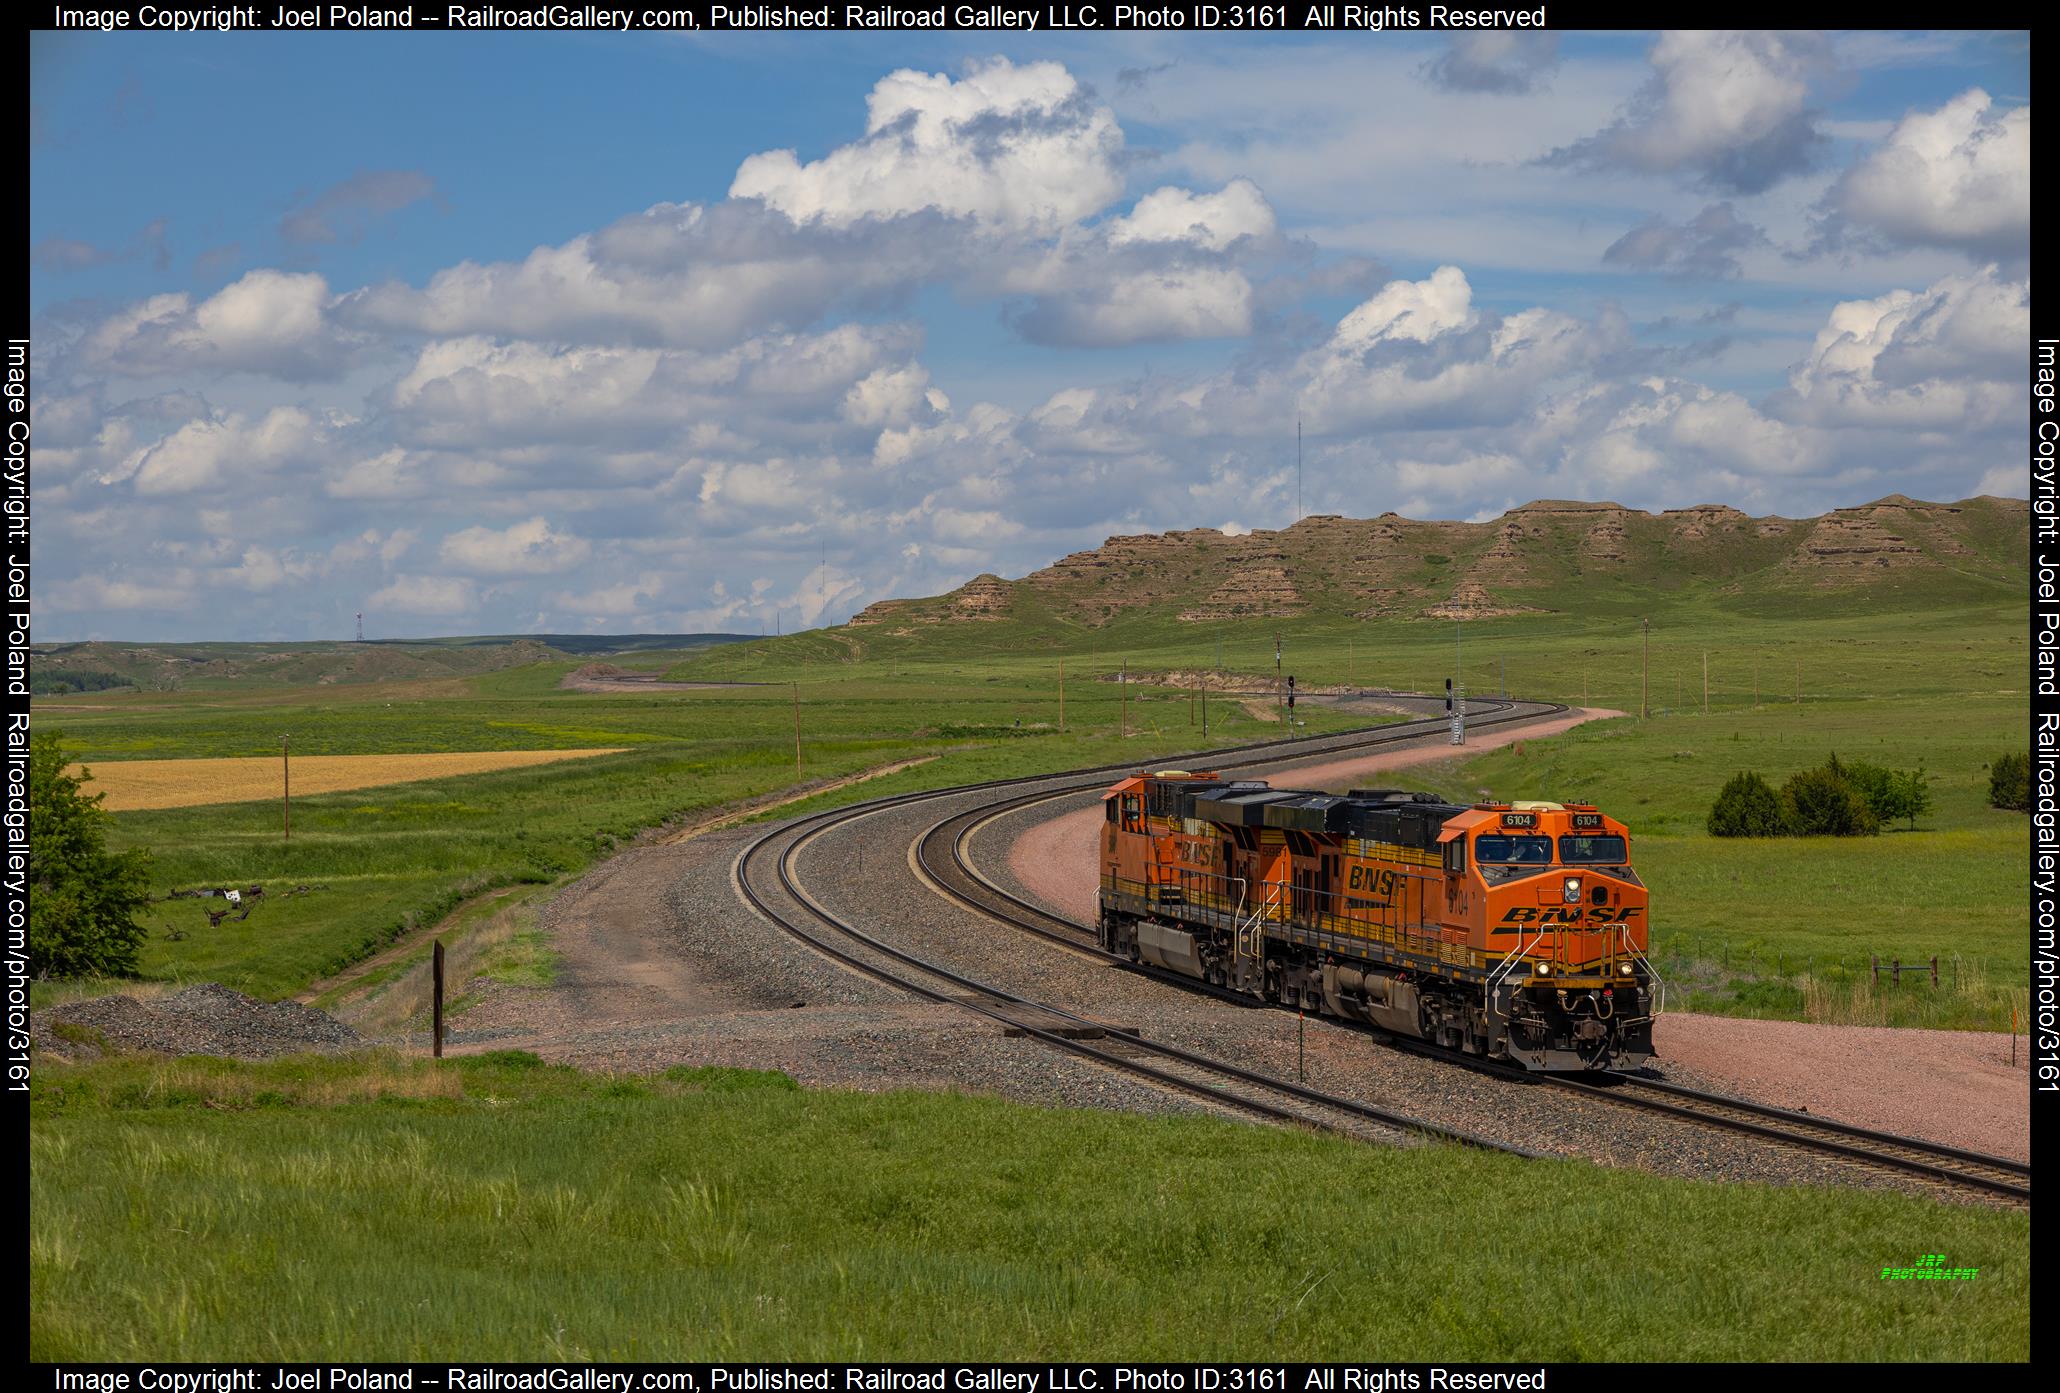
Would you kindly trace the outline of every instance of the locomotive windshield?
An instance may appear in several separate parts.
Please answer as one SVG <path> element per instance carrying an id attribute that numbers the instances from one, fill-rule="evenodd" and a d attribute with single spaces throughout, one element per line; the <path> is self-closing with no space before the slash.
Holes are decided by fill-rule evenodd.
<path id="1" fill-rule="evenodd" d="M 1550 838 L 1539 836 L 1483 835 L 1477 839 L 1475 853 L 1477 861 L 1484 863 L 1525 864 L 1549 864 L 1552 859 L 1552 846 Z"/>
<path id="2" fill-rule="evenodd" d="M 1563 836 L 1559 839 L 1561 861 L 1570 864 L 1622 864 L 1628 860 L 1625 839 L 1616 835 L 1594 836 Z"/>

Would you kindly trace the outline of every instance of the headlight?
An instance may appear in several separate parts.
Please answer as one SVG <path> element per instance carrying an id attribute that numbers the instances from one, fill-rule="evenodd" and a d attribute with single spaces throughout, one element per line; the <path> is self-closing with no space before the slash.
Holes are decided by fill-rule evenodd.
<path id="1" fill-rule="evenodd" d="M 1564 881 L 1563 892 L 1565 902 L 1569 904 L 1578 904 L 1581 899 L 1581 880 L 1576 877 L 1567 877 Z"/>
<path id="2" fill-rule="evenodd" d="M 1536 975 L 1541 976 L 1549 976 L 1551 971 L 1551 966 L 1549 963 L 1542 962 L 1535 964 L 1534 970 Z"/>
<path id="3" fill-rule="evenodd" d="M 1630 962 L 1626 961 L 1619 964 L 1619 974 L 1625 976 L 1631 976 L 1633 973 L 1633 966 Z"/>

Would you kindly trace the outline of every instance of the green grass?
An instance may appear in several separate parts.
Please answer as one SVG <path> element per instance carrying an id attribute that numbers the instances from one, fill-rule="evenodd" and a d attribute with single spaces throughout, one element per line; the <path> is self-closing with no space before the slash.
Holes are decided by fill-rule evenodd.
<path id="1" fill-rule="evenodd" d="M 626 755 L 297 801 L 293 844 L 281 845 L 271 804 L 121 814 L 119 840 L 158 851 L 161 884 L 327 882 L 331 890 L 214 930 L 182 919 L 186 939 L 163 938 L 160 921 L 199 912 L 175 901 L 155 921 L 143 971 L 159 981 L 216 978 L 264 995 L 297 991 L 488 887 L 568 877 L 648 827 L 793 786 L 791 680 L 800 683 L 806 778 L 830 778 L 925 755 L 931 762 L 798 805 L 802 810 L 914 789 L 1124 760 L 1142 766 L 1201 743 L 1189 693 L 1133 682 L 1126 706 L 1112 677 L 1122 665 L 1141 678 L 1222 666 L 1225 680 L 1270 683 L 1278 633 L 1284 666 L 1307 686 L 1343 683 L 1436 691 L 1454 667 L 1454 625 L 1312 619 L 1199 626 L 1147 613 L 1093 631 L 1049 617 L 1026 623 L 935 625 L 907 639 L 873 629 L 821 631 L 706 650 L 673 663 L 670 677 L 772 684 L 621 696 L 561 691 L 565 662 L 501 669 L 457 685 L 71 697 L 42 723 L 61 726 L 84 760 L 272 753 L 289 733 L 296 753 L 351 753 L 621 745 Z M 1631 825 L 1653 901 L 1660 954 L 1696 1008 L 1766 1015 L 1814 999 L 1816 1017 L 2003 1029 L 2029 978 L 2020 904 L 2025 820 L 1985 807 L 1986 761 L 2022 741 L 2027 700 L 2020 626 L 1999 606 L 1895 594 L 1893 611 L 1846 595 L 1800 597 L 1777 610 L 1693 588 L 1632 596 L 1603 588 L 1578 609 L 1464 625 L 1461 674 L 1471 690 L 1562 700 L 1637 712 L 1646 693 L 1652 718 L 1610 722 L 1412 777 L 1451 796 L 1591 797 Z M 1860 842 L 1718 843 L 1701 832 L 1708 803 L 1732 772 L 1754 768 L 1775 781 L 1830 754 L 1933 772 L 1937 807 L 1918 828 Z M 1961 988 L 1911 989 L 1850 1001 L 1851 974 L 1871 956 L 1929 959 L 1959 960 Z M 1235 699 L 1210 701 L 1210 744 L 1242 743 L 1286 733 Z M 1303 703 L 1311 734 L 1353 723 L 1319 704 Z M 1710 715 L 1701 715 L 1703 654 L 1710 654 Z M 1648 655 L 1632 603 L 1654 615 Z M 1067 729 L 1058 731 L 1061 660 Z"/>
<path id="2" fill-rule="evenodd" d="M 129 1059 L 37 1069 L 32 1096 L 29 1357 L 40 1360 L 401 1359 L 1320 1359 L 1446 1359 L 2025 1360 L 2030 1354 L 2028 1217 L 1887 1194 L 1706 1184 L 1440 1147 L 1397 1151 L 1213 1120 L 1045 1110 L 959 1095 L 802 1092 L 781 1077 L 708 1070 L 640 1078 L 584 1075 L 506 1054 L 434 1063 L 385 1057 L 234 1063 Z M 1968 1282 L 1882 1282 L 1879 1271 L 1929 1252 L 1982 1271 Z"/>

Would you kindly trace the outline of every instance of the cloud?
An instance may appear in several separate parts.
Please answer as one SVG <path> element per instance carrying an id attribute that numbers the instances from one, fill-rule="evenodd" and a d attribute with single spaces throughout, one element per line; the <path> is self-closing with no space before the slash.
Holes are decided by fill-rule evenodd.
<path id="1" fill-rule="evenodd" d="M 1434 84 L 1452 91 L 1505 94 L 1527 93 L 1536 89 L 1559 65 L 1557 34 L 1500 31 L 1452 35 L 1445 52 L 1423 66 L 1423 74 Z"/>
<path id="2" fill-rule="evenodd" d="M 474 583 L 464 578 L 441 576 L 401 575 L 366 599 L 366 611 L 387 611 L 418 615 L 455 615 L 471 612 L 479 602 Z"/>
<path id="3" fill-rule="evenodd" d="M 2028 255 L 2031 190 L 2029 106 L 1995 109 L 1987 93 L 1977 88 L 1964 92 L 1936 110 L 1906 114 L 1883 143 L 1845 172 L 1827 192 L 1820 207 L 1823 235 L 1829 243 L 1876 241 L 1888 247 L 1927 246 L 1962 252 L 1978 260 L 2021 260 Z"/>
<path id="4" fill-rule="evenodd" d="M 1019 66 L 1000 58 L 971 66 L 959 80 L 903 68 L 880 80 L 869 95 L 866 136 L 804 165 L 790 149 L 756 154 L 743 161 L 729 190 L 732 199 L 757 199 L 801 224 L 847 225 L 858 220 L 934 211 L 990 225 L 1050 232 L 1096 213 L 1121 193 L 1122 135 L 1110 110 L 1092 105 L 1088 95 L 1060 63 L 1042 62 Z"/>
<path id="5" fill-rule="evenodd" d="M 1256 185 L 1245 179 L 1236 179 L 1216 194 L 1196 194 L 1174 187 L 1161 188 L 1140 199 L 1130 212 L 1111 221 L 1108 231 L 1109 242 L 1116 246 L 1138 243 L 1189 243 L 1221 252 L 1242 237 L 1267 238 L 1276 231 L 1275 214 Z"/>
<path id="6" fill-rule="evenodd" d="M 211 492 L 254 484 L 258 477 L 294 463 L 310 463 L 327 448 L 324 428 L 307 410 L 297 407 L 280 407 L 254 419 L 238 413 L 190 421 L 163 438 L 135 451 L 99 481 L 103 484 L 131 483 L 139 495 L 163 495 Z"/>
<path id="7" fill-rule="evenodd" d="M 360 240 L 378 220 L 438 194 L 434 180 L 420 170 L 374 170 L 361 172 L 315 193 L 300 196 L 279 223 L 280 236 L 290 244 L 311 245 Z"/>
<path id="8" fill-rule="evenodd" d="M 581 564 L 592 550 L 584 539 L 552 528 L 541 515 L 499 530 L 476 526 L 448 535 L 441 545 L 440 554 L 445 563 L 475 575 L 503 576 L 561 572 Z"/>
<path id="9" fill-rule="evenodd" d="M 1808 105 L 1811 78 L 1830 67 L 1830 49 L 1819 36 L 1785 32 L 1669 31 L 1656 42 L 1649 58 L 1656 71 L 1609 127 L 1547 156 L 1545 163 L 1662 174 L 1681 174 L 1703 186 L 1741 194 L 1755 194 L 1807 168 L 1823 137 L 1816 127 L 1817 115 Z"/>
<path id="10" fill-rule="evenodd" d="M 41 270 L 58 273 L 81 272 L 147 258 L 154 269 L 161 272 L 170 269 L 171 257 L 166 239 L 167 220 L 160 218 L 147 224 L 126 244 L 120 247 L 102 248 L 87 242 L 57 237 L 47 238 L 32 249 L 31 259 Z"/>
<path id="11" fill-rule="evenodd" d="M 84 337 L 79 350 L 86 363 L 124 375 L 148 376 L 196 372 L 249 372 L 292 380 L 310 380 L 337 375 L 346 367 L 358 341 L 331 321 L 328 283 L 317 274 L 254 270 L 196 305 L 185 293 L 149 297 L 106 318 Z"/>
<path id="12" fill-rule="evenodd" d="M 1605 250 L 1602 258 L 1606 263 L 1656 271 L 1683 278 L 1715 279 L 1739 275 L 1741 269 L 1737 253 L 1765 244 L 1766 238 L 1760 229 L 1738 217 L 1729 201 L 1709 205 L 1693 218 L 1677 226 L 1657 217 L 1631 230 Z"/>
<path id="13" fill-rule="evenodd" d="M 1787 388 L 1770 399 L 1770 408 L 1787 418 L 1819 425 L 1901 429 L 1982 431 L 1995 428 L 2023 408 L 2022 355 L 2029 333 L 2028 284 L 2006 280 L 1992 266 L 1972 275 L 1944 277 L 1920 293 L 1903 290 L 1835 306 L 1807 356 L 1791 373 Z"/>

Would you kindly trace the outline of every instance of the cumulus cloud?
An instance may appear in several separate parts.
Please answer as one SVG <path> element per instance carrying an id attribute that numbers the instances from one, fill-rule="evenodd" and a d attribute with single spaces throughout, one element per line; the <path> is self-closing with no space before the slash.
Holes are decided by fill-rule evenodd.
<path id="1" fill-rule="evenodd" d="M 464 578 L 428 575 L 401 575 L 366 599 L 368 610 L 431 616 L 459 615 L 473 610 L 479 601 L 474 583 Z"/>
<path id="2" fill-rule="evenodd" d="M 184 292 L 151 297 L 107 317 L 84 337 L 79 350 L 87 364 L 124 375 L 144 376 L 199 372 L 247 372 L 294 380 L 310 380 L 337 375 L 347 364 L 356 343 L 329 316 L 331 299 L 326 281 L 318 274 L 254 270 L 196 305 Z"/>
<path id="3" fill-rule="evenodd" d="M 587 540 L 553 528 L 541 515 L 500 530 L 477 526 L 449 534 L 441 543 L 440 554 L 446 564 L 475 575 L 503 576 L 561 572 L 581 564 L 592 551 Z"/>
<path id="4" fill-rule="evenodd" d="M 1197 194 L 1174 187 L 1161 188 L 1140 199 L 1130 212 L 1111 221 L 1108 234 L 1110 244 L 1118 246 L 1133 243 L 1190 243 L 1221 252 L 1242 237 L 1264 238 L 1275 234 L 1275 214 L 1258 187 L 1249 180 L 1237 179 L 1215 194 Z"/>
<path id="5" fill-rule="evenodd" d="M 1630 231 L 1605 250 L 1603 259 L 1606 263 L 1662 272 L 1684 278 L 1717 279 L 1740 274 L 1739 253 L 1766 243 L 1762 230 L 1737 216 L 1729 201 L 1707 205 L 1697 216 L 1677 225 L 1656 217 Z"/>
<path id="6" fill-rule="evenodd" d="M 1817 113 L 1808 106 L 1811 79 L 1828 68 L 1830 49 L 1818 36 L 1785 32 L 1669 31 L 1657 41 L 1649 57 L 1656 72 L 1610 126 L 1547 157 L 1549 163 L 1683 175 L 1704 186 L 1742 194 L 1757 193 L 1806 168 L 1824 138 L 1817 128 Z"/>
<path id="7" fill-rule="evenodd" d="M 729 191 L 731 198 L 759 200 L 799 223 L 838 225 L 929 210 L 1013 228 L 1052 231 L 1087 217 L 1109 204 L 1121 191 L 1122 135 L 1110 110 L 1095 105 L 1069 72 L 1057 62 L 1017 65 L 999 58 L 970 67 L 960 79 L 903 69 L 881 80 L 869 95 L 866 135 L 806 165 L 790 149 L 760 153 L 743 161 Z"/>
<path id="8" fill-rule="evenodd" d="M 1558 66 L 1558 35 L 1548 32 L 1492 31 L 1452 35 L 1444 52 L 1424 66 L 1424 75 L 1436 85 L 1453 91 L 1506 94 L 1524 93 L 1537 89 Z"/>
<path id="9" fill-rule="evenodd" d="M 1826 194 L 1821 209 L 1825 234 L 1830 241 L 1876 240 L 1891 247 L 1928 246 L 1963 252 L 1979 260 L 2018 260 L 2028 255 L 2031 190 L 2029 106 L 1996 109 L 1986 91 L 1971 89 L 1933 111 L 1906 114 L 1883 143 L 1845 172 Z"/>
<path id="10" fill-rule="evenodd" d="M 325 428 L 307 410 L 297 407 L 280 407 L 254 419 L 235 413 L 191 421 L 159 440 L 136 450 L 99 481 L 104 484 L 131 483 L 137 493 L 145 495 L 184 494 L 251 486 L 263 476 L 290 464 L 311 463 L 326 447 Z"/>
<path id="11" fill-rule="evenodd" d="M 1790 374 L 1788 387 L 1770 403 L 1783 416 L 1813 424 L 1925 430 L 1991 429 L 2022 407 L 2022 353 L 2029 334 L 2028 284 L 2004 280 L 1993 266 L 1973 275 L 1945 277 L 1919 293 L 1900 289 L 1879 297 L 1837 304 L 1806 357 Z"/>

